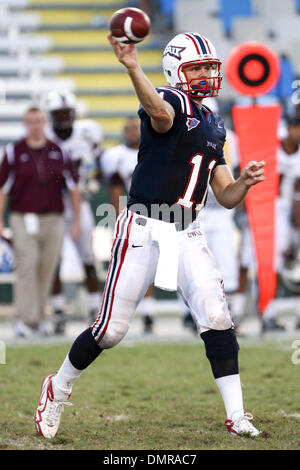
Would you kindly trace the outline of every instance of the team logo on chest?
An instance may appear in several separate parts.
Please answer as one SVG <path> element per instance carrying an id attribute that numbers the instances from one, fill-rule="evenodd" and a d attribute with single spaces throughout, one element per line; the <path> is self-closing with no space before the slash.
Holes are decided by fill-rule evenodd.
<path id="1" fill-rule="evenodd" d="M 200 121 L 194 118 L 187 118 L 186 124 L 188 129 L 188 131 L 189 131 L 197 127 L 200 122 Z"/>

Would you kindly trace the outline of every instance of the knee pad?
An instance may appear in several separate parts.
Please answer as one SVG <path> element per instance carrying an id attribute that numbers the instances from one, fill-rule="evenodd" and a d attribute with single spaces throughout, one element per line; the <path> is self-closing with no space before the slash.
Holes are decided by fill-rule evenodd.
<path id="1" fill-rule="evenodd" d="M 205 332 L 200 335 L 203 340 L 205 344 L 206 351 L 206 355 L 208 359 L 224 359 L 229 358 L 238 354 L 239 348 L 234 329 L 230 329 L 224 330 L 209 330 Z"/>
<path id="2" fill-rule="evenodd" d="M 204 306 L 206 314 L 208 321 L 208 325 L 211 330 L 226 330 L 232 327 L 232 322 L 228 307 L 226 303 L 223 298 L 219 298 L 214 296 L 207 296 L 204 302 Z"/>
<path id="3" fill-rule="evenodd" d="M 99 346 L 103 349 L 109 349 L 115 346 L 121 341 L 128 331 L 129 325 L 125 324 L 126 323 L 115 322 L 111 321 L 113 322 L 109 323 L 108 327 L 103 337 L 99 343 Z"/>

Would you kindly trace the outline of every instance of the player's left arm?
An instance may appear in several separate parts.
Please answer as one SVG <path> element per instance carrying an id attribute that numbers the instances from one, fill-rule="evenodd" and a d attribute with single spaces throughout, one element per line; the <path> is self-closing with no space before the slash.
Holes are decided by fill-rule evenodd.
<path id="1" fill-rule="evenodd" d="M 231 209 L 238 205 L 245 197 L 250 188 L 260 182 L 264 181 L 264 168 L 265 162 L 263 161 L 258 162 L 254 161 L 251 161 L 243 168 L 239 177 L 235 180 L 228 165 L 219 165 L 215 168 L 211 184 L 214 193 L 218 202 L 228 209 Z"/>
<path id="2" fill-rule="evenodd" d="M 73 189 L 69 189 L 69 193 L 73 211 L 73 220 L 71 230 L 72 237 L 75 241 L 79 238 L 80 234 L 80 211 L 81 197 L 81 193 L 78 185 L 74 185 Z"/>
<path id="3" fill-rule="evenodd" d="M 118 59 L 126 68 L 137 96 L 141 104 L 150 118 L 153 129 L 159 133 L 164 133 L 171 129 L 173 125 L 175 114 L 173 106 L 169 103 L 161 98 L 148 78 L 138 63 L 136 48 L 134 44 L 123 46 L 113 38 L 112 34 L 108 34 L 108 38 Z"/>

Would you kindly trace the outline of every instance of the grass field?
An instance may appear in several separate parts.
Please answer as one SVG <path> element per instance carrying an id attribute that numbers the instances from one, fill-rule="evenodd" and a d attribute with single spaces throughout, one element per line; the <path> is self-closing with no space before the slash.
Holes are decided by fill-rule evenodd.
<path id="1" fill-rule="evenodd" d="M 129 347 L 121 345 L 109 351 L 105 351 L 85 372 L 74 388 L 71 400 L 74 406 L 65 408 L 59 433 L 55 439 L 48 441 L 37 435 L 33 423 L 33 415 L 39 399 L 41 379 L 47 374 L 56 370 L 64 358 L 69 346 L 65 344 L 8 347 L 5 365 L 0 365 L 0 392 L 1 400 L 0 423 L 0 449 L 93 449 L 120 450 L 145 449 L 149 450 L 222 449 L 300 449 L 299 419 L 300 415 L 300 365 L 294 365 L 291 360 L 291 342 L 241 342 L 240 371 L 243 385 L 245 408 L 255 416 L 254 423 L 262 433 L 258 438 L 233 437 L 228 434 L 224 425 L 225 414 L 222 401 L 212 376 L 202 343 L 178 345 L 173 344 L 165 345 L 144 344 Z"/>

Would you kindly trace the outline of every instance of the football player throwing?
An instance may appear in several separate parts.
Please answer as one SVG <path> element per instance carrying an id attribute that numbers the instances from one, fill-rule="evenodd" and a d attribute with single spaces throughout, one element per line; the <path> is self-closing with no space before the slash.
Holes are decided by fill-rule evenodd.
<path id="1" fill-rule="evenodd" d="M 223 146 L 225 139 L 224 123 L 218 115 L 209 111 L 202 103 L 203 98 L 218 95 L 222 79 L 220 72 L 221 63 L 211 41 L 197 33 L 186 33 L 175 36 L 166 47 L 163 54 L 163 68 L 169 86 L 155 89 L 138 63 L 135 45 L 122 46 L 109 34 L 109 39 L 117 58 L 125 67 L 141 105 L 139 112 L 141 123 L 141 141 L 137 164 L 132 177 L 128 205 L 119 216 L 116 224 L 111 260 L 100 312 L 96 322 L 76 339 L 58 373 L 47 376 L 43 381 L 40 402 L 36 414 L 36 430 L 46 438 L 56 436 L 63 407 L 67 403 L 74 384 L 81 374 L 103 351 L 117 345 L 127 333 L 138 304 L 151 283 L 166 290 L 178 290 L 189 307 L 205 345 L 206 355 L 210 362 L 213 374 L 222 396 L 227 414 L 226 424 L 228 432 L 233 435 L 242 434 L 257 436 L 260 432 L 251 424 L 252 415 L 245 414 L 238 365 L 238 345 L 222 285 L 222 278 L 211 252 L 208 248 L 197 215 L 205 203 L 209 183 L 219 203 L 230 209 L 241 202 L 251 187 L 264 180 L 264 162 L 251 161 L 242 169 L 240 177 L 235 180 L 223 157 Z"/>

